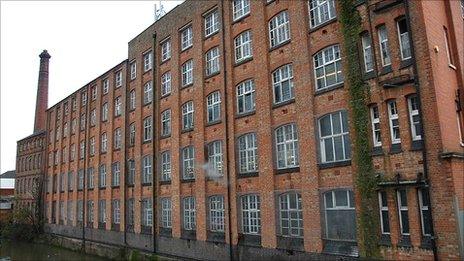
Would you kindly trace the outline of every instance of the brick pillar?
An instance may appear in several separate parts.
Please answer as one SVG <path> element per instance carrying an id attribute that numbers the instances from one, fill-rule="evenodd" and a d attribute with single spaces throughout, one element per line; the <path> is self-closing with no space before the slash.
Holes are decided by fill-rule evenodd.
<path id="1" fill-rule="evenodd" d="M 51 56 L 48 54 L 47 50 L 43 50 L 43 52 L 39 55 L 40 59 L 40 65 L 38 83 L 37 95 L 35 116 L 34 133 L 39 132 L 37 131 L 45 130 L 46 126 L 46 114 L 45 112 L 48 106 L 48 86 L 49 64 L 49 60 Z"/>

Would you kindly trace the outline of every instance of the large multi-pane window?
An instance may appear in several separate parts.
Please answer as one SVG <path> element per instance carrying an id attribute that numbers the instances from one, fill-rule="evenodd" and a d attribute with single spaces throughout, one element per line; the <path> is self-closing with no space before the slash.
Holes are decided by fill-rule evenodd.
<path id="1" fill-rule="evenodd" d="M 401 60 L 406 60 L 411 58 L 411 49 L 409 39 L 409 32 L 406 20 L 406 18 L 402 18 L 397 21 L 398 36 L 400 47 Z"/>
<path id="2" fill-rule="evenodd" d="M 102 91 L 103 95 L 107 94 L 109 91 L 109 79 L 104 79 L 102 82 Z"/>
<path id="3" fill-rule="evenodd" d="M 217 232 L 224 232 L 224 197 L 221 195 L 216 195 L 209 197 L 209 227 L 210 231 Z"/>
<path id="4" fill-rule="evenodd" d="M 370 107 L 371 125 L 373 141 L 373 146 L 375 147 L 379 147 L 382 145 L 381 136 L 380 117 L 379 110 L 377 105 L 374 105 Z"/>
<path id="5" fill-rule="evenodd" d="M 87 183 L 88 189 L 93 189 L 94 187 L 94 169 L 95 168 L 91 167 L 89 169 L 88 167 L 87 174 Z"/>
<path id="6" fill-rule="evenodd" d="M 276 152 L 277 168 L 280 169 L 291 168 L 299 166 L 299 148 L 297 128 L 295 124 L 288 124 L 280 127 L 275 130 Z"/>
<path id="7" fill-rule="evenodd" d="M 239 35 L 234 39 L 235 51 L 235 62 L 237 63 L 250 58 L 252 57 L 252 35 L 250 30 L 247 30 Z"/>
<path id="8" fill-rule="evenodd" d="M 427 237 L 432 235 L 431 222 L 430 202 L 429 193 L 427 189 L 422 188 L 418 190 L 419 203 L 419 207 L 421 220 L 422 235 Z"/>
<path id="9" fill-rule="evenodd" d="M 151 50 L 143 55 L 143 62 L 144 72 L 150 71 L 152 67 L 152 63 L 153 55 Z"/>
<path id="10" fill-rule="evenodd" d="M 233 12 L 233 20 L 235 21 L 241 18 L 250 13 L 250 0 L 233 0 L 232 4 Z"/>
<path id="11" fill-rule="evenodd" d="M 151 155 L 147 155 L 143 157 L 142 162 L 142 182 L 145 184 L 151 184 L 152 180 L 152 157 Z"/>
<path id="12" fill-rule="evenodd" d="M 115 84 L 116 88 L 117 88 L 122 86 L 122 71 L 118 71 L 117 73 L 116 71 L 115 78 Z"/>
<path id="13" fill-rule="evenodd" d="M 195 163 L 194 154 L 194 147 L 192 146 L 188 146 L 182 149 L 182 178 L 185 180 L 193 179 L 195 178 L 195 174 L 194 167 L 195 169 L 194 161 Z"/>
<path id="14" fill-rule="evenodd" d="M 67 182 L 68 187 L 68 191 L 73 191 L 73 184 L 74 176 L 72 171 L 69 171 L 67 175 L 67 179 L 68 183 Z"/>
<path id="15" fill-rule="evenodd" d="M 106 166 L 107 165 L 104 164 L 100 165 L 99 170 L 99 187 L 102 188 L 106 187 Z"/>
<path id="16" fill-rule="evenodd" d="M 144 105 L 151 103 L 152 101 L 153 96 L 152 95 L 152 82 L 150 81 L 144 85 Z"/>
<path id="17" fill-rule="evenodd" d="M 83 113 L 80 118 L 80 129 L 81 131 L 85 130 L 86 122 L 86 115 L 87 114 Z M 56 137 L 59 138 L 59 137 L 60 136 Z"/>
<path id="18" fill-rule="evenodd" d="M 135 207 L 135 203 L 133 198 L 129 198 L 127 201 L 127 211 L 126 209 L 127 217 L 127 225 L 129 230 L 133 229 L 135 218 L 134 220 L 135 214 L 135 210 L 134 212 Z"/>
<path id="19" fill-rule="evenodd" d="M 328 192 L 324 193 L 325 236 L 325 239 L 345 241 L 356 241 L 356 218 L 353 194 L 352 190 L 333 190 Z"/>
<path id="20" fill-rule="evenodd" d="M 120 224 L 120 201 L 116 199 L 114 200 L 112 200 L 112 220 L 113 224 Z"/>
<path id="21" fill-rule="evenodd" d="M 106 133 L 102 133 L 101 138 L 101 149 L 100 149 L 102 153 L 107 152 L 107 144 L 108 142 L 107 135 Z"/>
<path id="22" fill-rule="evenodd" d="M 413 140 L 421 140 L 422 128 L 420 120 L 419 110 L 418 101 L 418 97 L 415 95 L 408 98 L 409 119 L 410 120 L 411 128 L 411 135 Z"/>
<path id="23" fill-rule="evenodd" d="M 171 94 L 171 72 L 169 71 L 165 73 L 161 76 L 161 96 L 164 96 L 169 94 L 170 92 Z"/>
<path id="24" fill-rule="evenodd" d="M 239 168 L 239 173 L 245 173 L 256 172 L 258 169 L 258 159 L 257 148 L 256 133 L 249 133 L 244 135 L 243 135 L 238 138 L 238 146 Z"/>
<path id="25" fill-rule="evenodd" d="M 77 220 L 78 222 L 82 222 L 83 220 L 83 200 L 78 200 L 77 203 L 77 211 L 76 209 L 77 215 Z"/>
<path id="26" fill-rule="evenodd" d="M 93 223 L 94 221 L 94 204 L 93 200 L 88 200 L 87 203 L 87 220 L 89 223 Z"/>
<path id="27" fill-rule="evenodd" d="M 161 43 L 161 61 L 163 62 L 171 58 L 171 41 L 169 38 L 165 40 Z"/>
<path id="28" fill-rule="evenodd" d="M 400 135 L 399 120 L 398 112 L 397 107 L 396 101 L 392 100 L 388 102 L 388 108 L 389 122 L 390 128 L 391 140 L 392 144 L 397 144 L 401 143 Z"/>
<path id="29" fill-rule="evenodd" d="M 135 123 L 131 123 L 129 126 L 129 146 L 131 146 L 135 145 L 135 136 L 136 134 Z"/>
<path id="30" fill-rule="evenodd" d="M 327 88 L 343 82 L 344 78 L 342 71 L 341 57 L 340 52 L 339 45 L 332 45 L 320 51 L 313 56 L 314 66 L 314 72 L 316 84 L 316 90 L 321 90 Z"/>
<path id="31" fill-rule="evenodd" d="M 152 118 L 150 115 L 143 120 L 143 141 L 150 141 L 152 138 Z"/>
<path id="32" fill-rule="evenodd" d="M 122 113 L 122 99 L 119 95 L 115 100 L 115 108 L 114 113 L 115 117 L 120 116 Z"/>
<path id="33" fill-rule="evenodd" d="M 272 74 L 272 78 L 274 97 L 274 103 L 277 104 L 287 101 L 292 100 L 294 97 L 293 74 L 293 69 L 292 64 L 287 64 L 282 66 L 275 70 Z"/>
<path id="34" fill-rule="evenodd" d="M 95 137 L 91 137 L 89 141 L 90 145 L 89 143 L 89 153 L 91 156 L 95 155 Z"/>
<path id="35" fill-rule="evenodd" d="M 122 140 L 121 128 L 117 128 L 116 130 L 115 128 L 114 135 L 114 149 L 119 149 L 121 148 Z"/>
<path id="36" fill-rule="evenodd" d="M 193 60 L 191 59 L 182 64 L 182 69 L 181 73 L 182 79 L 182 87 L 187 86 L 191 84 L 193 84 Z"/>
<path id="37" fill-rule="evenodd" d="M 237 112 L 238 114 L 242 114 L 251 112 L 255 110 L 255 90 L 254 81 L 250 79 L 239 84 L 237 87 L 236 93 L 237 97 Z"/>
<path id="38" fill-rule="evenodd" d="M 150 199 L 146 198 L 142 200 L 142 226 L 149 227 L 151 227 L 153 224 L 153 219 L 152 200 Z"/>
<path id="39" fill-rule="evenodd" d="M 130 91 L 129 98 L 129 110 L 135 110 L 136 106 L 136 94 L 135 90 L 131 90 L 133 91 Z"/>
<path id="40" fill-rule="evenodd" d="M 245 195 L 241 197 L 242 222 L 242 233 L 247 234 L 260 234 L 261 230 L 260 206 L 260 199 L 259 195 L 255 194 L 248 194 L 250 195 Z"/>
<path id="41" fill-rule="evenodd" d="M 219 53 L 219 47 L 214 47 L 207 52 L 205 56 L 205 63 L 206 61 L 205 69 L 206 71 L 205 72 L 206 76 L 209 76 L 219 72 L 220 68 L 219 61 L 220 54 Z"/>
<path id="42" fill-rule="evenodd" d="M 170 109 L 163 111 L 161 114 L 161 136 L 169 136 L 171 133 L 171 110 Z"/>
<path id="43" fill-rule="evenodd" d="M 96 118 L 96 109 L 93 109 L 90 113 L 90 124 L 91 126 L 95 126 L 96 124 L 97 119 Z M 64 131 L 64 137 L 66 137 L 66 133 Z M 65 127 L 67 127 L 66 124 Z"/>
<path id="44" fill-rule="evenodd" d="M 120 163 L 118 162 L 116 162 L 112 164 L 112 186 L 119 186 L 120 184 L 120 176 L 121 172 L 120 167 Z"/>
<path id="45" fill-rule="evenodd" d="M 68 225 L 72 225 L 73 217 L 73 207 L 72 209 L 73 202 L 72 200 L 68 200 L 67 203 L 67 223 Z"/>
<path id="46" fill-rule="evenodd" d="M 104 103 L 102 106 L 101 116 L 101 120 L 103 121 L 107 121 L 108 119 L 108 103 Z"/>
<path id="47" fill-rule="evenodd" d="M 106 200 L 104 199 L 100 200 L 99 201 L 99 219 L 99 223 L 106 223 Z"/>
<path id="48" fill-rule="evenodd" d="M 269 36 L 270 46 L 271 48 L 290 40 L 290 31 L 289 16 L 287 11 L 282 11 L 271 19 L 269 23 Z"/>
<path id="49" fill-rule="evenodd" d="M 219 31 L 219 17 L 218 10 L 216 9 L 212 11 L 205 15 L 204 20 L 205 37 L 207 37 Z"/>
<path id="50" fill-rule="evenodd" d="M 340 111 L 325 115 L 318 120 L 319 130 L 320 152 L 321 156 L 320 157 L 321 163 L 327 163 L 343 161 L 351 159 L 351 146 L 349 134 L 349 129 L 347 115 L 346 111 Z"/>
<path id="51" fill-rule="evenodd" d="M 192 25 L 188 25 L 186 28 L 182 29 L 181 34 L 181 49 L 182 51 L 185 50 L 193 45 L 193 30 Z"/>
<path id="52" fill-rule="evenodd" d="M 222 145 L 222 141 L 214 141 L 209 144 L 208 145 L 208 162 L 213 173 L 209 173 L 209 174 L 218 175 L 222 175 L 223 173 L 223 160 Z"/>
<path id="53" fill-rule="evenodd" d="M 221 116 L 221 99 L 219 90 L 214 92 L 207 96 L 207 122 L 210 122 L 208 123 L 219 121 Z"/>
<path id="54" fill-rule="evenodd" d="M 302 203 L 301 194 L 296 192 L 289 192 L 291 193 L 286 193 L 279 196 L 279 213 L 280 233 L 282 236 L 299 237 L 303 237 L 303 226 Z"/>
<path id="55" fill-rule="evenodd" d="M 372 47 L 372 41 L 370 35 L 366 32 L 362 34 L 361 39 L 363 51 L 364 67 L 365 72 L 370 72 L 374 70 L 374 63 Z"/>
<path id="56" fill-rule="evenodd" d="M 78 190 L 82 190 L 84 187 L 84 171 L 83 169 L 79 169 L 78 172 Z"/>
<path id="57" fill-rule="evenodd" d="M 81 141 L 80 144 L 80 151 L 79 155 L 80 159 L 84 159 L 85 155 L 85 141 Z M 59 160 L 59 153 L 58 151 L 55 158 L 56 162 L 60 161 Z"/>
<path id="58" fill-rule="evenodd" d="M 171 202 L 171 198 L 162 198 L 161 201 L 161 227 L 167 228 L 171 228 L 172 226 L 172 210 L 171 206 L 172 206 Z"/>
<path id="59" fill-rule="evenodd" d="M 185 130 L 193 129 L 194 125 L 194 112 L 193 101 L 189 101 L 182 105 L 182 129 Z"/>
<path id="60" fill-rule="evenodd" d="M 161 180 L 163 181 L 167 181 L 171 180 L 171 155 L 170 151 L 166 151 L 161 154 Z"/>
<path id="61" fill-rule="evenodd" d="M 196 223 L 195 198 L 193 197 L 187 197 L 185 198 L 184 198 L 182 203 L 183 209 L 183 228 L 186 230 L 195 230 L 196 228 Z"/>
<path id="62" fill-rule="evenodd" d="M 409 210 L 407 200 L 407 190 L 405 189 L 401 189 L 397 190 L 397 201 L 399 218 L 400 226 L 400 231 L 401 235 L 408 235 L 410 234 L 409 227 L 409 216 L 408 212 Z"/>
<path id="63" fill-rule="evenodd" d="M 129 159 L 128 162 L 128 172 L 127 181 L 128 185 L 134 185 L 135 181 L 135 161 L 133 159 Z"/>
<path id="64" fill-rule="evenodd" d="M 313 28 L 325 23 L 326 22 L 334 18 L 335 18 L 336 14 L 335 9 L 335 1 L 333 0 L 310 0 L 309 3 L 310 23 L 310 27 Z"/>
<path id="65" fill-rule="evenodd" d="M 388 204 L 387 194 L 386 191 L 379 191 L 378 195 L 379 199 L 380 222 L 381 228 L 381 233 L 387 235 L 391 234 L 390 233 L 389 215 Z"/>
<path id="66" fill-rule="evenodd" d="M 131 62 L 130 67 L 130 76 L 131 80 L 135 79 L 136 78 L 137 70 L 136 61 L 132 61 L 134 62 Z"/>
<path id="67" fill-rule="evenodd" d="M 387 30 L 385 25 L 381 25 L 378 29 L 379 45 L 382 63 L 382 66 L 386 66 L 391 65 L 391 60 L 388 39 L 388 35 Z"/>

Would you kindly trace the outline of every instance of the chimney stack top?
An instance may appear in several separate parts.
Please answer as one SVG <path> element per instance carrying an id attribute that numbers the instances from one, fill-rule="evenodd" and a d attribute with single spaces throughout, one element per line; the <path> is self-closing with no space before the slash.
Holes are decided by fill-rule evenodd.
<path id="1" fill-rule="evenodd" d="M 51 57 L 47 51 L 48 50 L 43 50 L 43 52 L 38 56 L 42 59 L 44 58 L 48 59 L 51 58 Z"/>

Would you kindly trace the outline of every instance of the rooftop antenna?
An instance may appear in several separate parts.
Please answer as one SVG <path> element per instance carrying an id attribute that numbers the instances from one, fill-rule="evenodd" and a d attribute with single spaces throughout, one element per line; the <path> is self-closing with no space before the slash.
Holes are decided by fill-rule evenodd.
<path id="1" fill-rule="evenodd" d="M 164 9 L 164 5 L 163 7 L 162 1 L 158 1 L 158 4 L 155 3 L 154 8 L 154 16 L 156 22 L 158 20 L 167 13 L 165 11 Z"/>

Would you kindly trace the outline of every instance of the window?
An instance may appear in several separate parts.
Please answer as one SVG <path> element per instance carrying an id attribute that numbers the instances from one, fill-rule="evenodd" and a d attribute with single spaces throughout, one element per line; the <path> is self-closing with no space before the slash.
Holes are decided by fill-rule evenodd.
<path id="1" fill-rule="evenodd" d="M 129 230 L 131 227 L 133 231 L 134 219 L 134 209 L 135 207 L 134 200 L 133 198 L 129 198 L 127 202 L 127 214 L 128 222 L 127 222 Z"/>
<path id="2" fill-rule="evenodd" d="M 205 68 L 206 66 L 206 76 L 210 76 L 216 73 L 219 73 L 220 68 L 219 61 L 219 55 L 220 57 L 219 51 L 219 47 L 214 47 L 206 53 L 206 58 L 205 56 L 206 63 Z"/>
<path id="3" fill-rule="evenodd" d="M 91 94 L 92 100 L 96 100 L 97 96 L 97 86 L 93 86 L 91 89 Z"/>
<path id="4" fill-rule="evenodd" d="M 195 203 L 195 198 L 193 197 L 187 197 L 183 199 L 183 228 L 186 230 L 195 230 L 196 228 L 196 222 Z"/>
<path id="5" fill-rule="evenodd" d="M 333 190 L 328 192 L 324 193 L 325 221 L 325 239 L 345 241 L 356 241 L 356 217 L 354 204 L 353 193 L 351 190 Z"/>
<path id="6" fill-rule="evenodd" d="M 161 114 L 161 136 L 169 136 L 171 133 L 171 110 L 170 109 L 163 111 Z"/>
<path id="7" fill-rule="evenodd" d="M 106 187 L 106 165 L 102 164 L 101 166 L 100 164 L 99 171 L 99 187 L 101 188 Z"/>
<path id="8" fill-rule="evenodd" d="M 86 122 L 86 115 L 85 113 L 81 115 L 80 120 L 80 129 L 81 131 L 85 130 Z M 59 138 L 58 136 L 57 138 Z"/>
<path id="9" fill-rule="evenodd" d="M 269 34 L 270 46 L 271 48 L 279 45 L 282 44 L 287 41 L 290 40 L 290 30 L 289 17 L 287 11 L 282 11 L 271 19 L 269 23 Z"/>
<path id="10" fill-rule="evenodd" d="M 93 223 L 94 221 L 94 204 L 93 200 L 88 200 L 87 203 L 87 220 L 89 223 Z"/>
<path id="11" fill-rule="evenodd" d="M 128 162 L 128 174 L 127 181 L 128 185 L 134 185 L 135 181 L 135 161 L 133 159 L 129 159 Z"/>
<path id="12" fill-rule="evenodd" d="M 390 128 L 391 140 L 392 144 L 397 144 L 401 143 L 400 134 L 398 113 L 396 101 L 393 100 L 388 102 L 388 108 L 389 120 Z"/>
<path id="13" fill-rule="evenodd" d="M 146 141 L 150 141 L 152 138 L 152 120 L 151 116 L 147 117 L 143 120 L 143 125 L 144 129 L 143 134 L 144 142 Z"/>
<path id="14" fill-rule="evenodd" d="M 411 133 L 413 141 L 417 140 L 421 140 L 422 128 L 420 120 L 418 100 L 418 97 L 415 95 L 408 98 L 408 103 L 409 115 L 411 127 Z"/>
<path id="15" fill-rule="evenodd" d="M 447 55 L 448 63 L 451 68 L 456 68 L 454 65 L 454 57 L 452 53 L 452 47 L 449 36 L 448 29 L 444 26 L 443 28 L 444 32 L 445 46 Z"/>
<path id="16" fill-rule="evenodd" d="M 130 65 L 130 76 L 131 80 L 135 79 L 137 74 L 137 68 L 136 61 L 133 61 Z"/>
<path id="17" fill-rule="evenodd" d="M 252 112 L 255 110 L 255 90 L 254 81 L 250 79 L 245 81 L 241 83 L 237 86 L 237 112 L 238 114 L 242 114 Z"/>
<path id="18" fill-rule="evenodd" d="M 363 51 L 364 65 L 364 69 L 366 73 L 374 70 L 374 65 L 372 49 L 372 41 L 370 36 L 367 32 L 363 34 L 362 35 L 362 39 L 361 37 Z"/>
<path id="19" fill-rule="evenodd" d="M 294 99 L 293 75 L 292 64 L 287 64 L 275 70 L 272 74 L 272 79 L 274 95 L 274 103 L 276 104 L 280 103 Z"/>
<path id="20" fill-rule="evenodd" d="M 86 92 L 82 92 L 81 95 L 81 105 L 84 106 L 87 104 L 87 94 Z"/>
<path id="21" fill-rule="evenodd" d="M 220 95 L 220 91 L 216 91 L 207 96 L 207 122 L 210 123 L 218 121 L 220 121 L 221 102 Z"/>
<path id="22" fill-rule="evenodd" d="M 144 72 L 146 72 L 150 70 L 151 70 L 152 66 L 152 56 L 153 56 L 151 51 L 148 52 L 143 55 L 144 68 Z"/>
<path id="23" fill-rule="evenodd" d="M 67 203 L 67 216 L 68 220 L 67 223 L 68 225 L 72 225 L 73 218 L 73 214 L 72 209 L 73 202 L 72 200 L 68 200 Z"/>
<path id="24" fill-rule="evenodd" d="M 258 169 L 258 157 L 257 150 L 256 133 L 250 133 L 242 136 L 238 138 L 238 146 L 239 168 L 239 173 L 245 173 L 256 172 Z"/>
<path id="25" fill-rule="evenodd" d="M 120 185 L 120 163 L 118 162 L 116 162 L 112 164 L 112 186 L 114 186 L 116 187 Z"/>
<path id="26" fill-rule="evenodd" d="M 96 111 L 97 110 L 93 109 L 90 114 L 90 124 L 91 126 L 95 126 L 96 124 Z"/>
<path id="27" fill-rule="evenodd" d="M 280 127 L 275 130 L 276 149 L 277 167 L 279 169 L 283 169 L 297 167 L 299 166 L 299 149 L 297 128 L 295 124 L 288 124 Z"/>
<path id="28" fill-rule="evenodd" d="M 373 141 L 373 146 L 375 147 L 379 147 L 382 145 L 381 136 L 380 116 L 378 107 L 377 105 L 373 105 L 370 109 L 371 119 L 371 125 Z"/>
<path id="29" fill-rule="evenodd" d="M 121 100 L 122 100 L 120 96 L 118 96 L 115 100 L 115 109 L 114 113 L 116 117 L 121 115 L 122 113 L 122 104 Z"/>
<path id="30" fill-rule="evenodd" d="M 107 152 L 107 134 L 105 133 L 104 132 L 101 136 L 101 152 L 103 153 Z"/>
<path id="31" fill-rule="evenodd" d="M 319 119 L 319 135 L 321 159 L 321 163 L 327 163 L 343 161 L 351 159 L 351 147 L 349 133 L 349 129 L 346 111 L 340 111 L 334 113 L 328 114 Z"/>
<path id="32" fill-rule="evenodd" d="M 280 233 L 282 236 L 299 237 L 303 237 L 303 224 L 302 205 L 302 201 L 300 193 L 290 192 L 279 196 L 279 205 Z"/>
<path id="33" fill-rule="evenodd" d="M 151 199 L 148 199 L 146 198 L 142 200 L 142 226 L 149 227 L 151 227 L 153 224 L 153 216 L 152 203 Z"/>
<path id="34" fill-rule="evenodd" d="M 161 154 L 161 180 L 163 181 L 167 181 L 171 180 L 171 155 L 170 151 L 166 151 Z"/>
<path id="35" fill-rule="evenodd" d="M 135 143 L 135 136 L 136 132 L 135 127 L 135 123 L 131 123 L 133 124 L 130 124 L 129 129 L 129 146 L 133 146 Z"/>
<path id="36" fill-rule="evenodd" d="M 237 63 L 250 58 L 252 57 L 252 38 L 251 31 L 249 30 L 244 32 L 239 35 L 234 39 L 235 49 L 235 62 Z"/>
<path id="37" fill-rule="evenodd" d="M 75 144 L 71 144 L 70 149 L 70 159 L 71 161 L 75 159 Z"/>
<path id="38" fill-rule="evenodd" d="M 182 149 L 182 178 L 185 180 L 193 179 L 195 178 L 194 167 L 194 148 L 193 146 L 189 146 Z"/>
<path id="39" fill-rule="evenodd" d="M 94 168 L 92 167 L 90 168 L 88 168 L 87 173 L 87 179 L 88 189 L 93 189 L 94 187 Z"/>
<path id="40" fill-rule="evenodd" d="M 74 177 L 73 176 L 73 172 L 69 171 L 67 175 L 69 176 L 67 176 L 68 184 L 68 191 L 73 191 L 73 181 Z"/>
<path id="41" fill-rule="evenodd" d="M 193 101 L 189 101 L 182 105 L 182 129 L 185 130 L 193 129 L 194 125 L 194 114 Z"/>
<path id="42" fill-rule="evenodd" d="M 107 94 L 109 90 L 109 81 L 108 79 L 104 79 L 102 85 L 102 90 L 103 94 Z"/>
<path id="43" fill-rule="evenodd" d="M 334 0 L 310 0 L 309 2 L 310 24 L 310 28 L 314 28 L 332 19 L 336 16 Z"/>
<path id="44" fill-rule="evenodd" d="M 222 141 L 215 141 L 208 144 L 208 165 L 209 163 L 208 171 L 208 175 L 209 177 L 222 176 L 223 174 L 223 160 L 222 145 Z"/>
<path id="45" fill-rule="evenodd" d="M 103 121 L 107 121 L 108 119 L 108 103 L 104 103 L 102 106 L 102 112 L 101 116 L 102 114 L 101 119 Z"/>
<path id="46" fill-rule="evenodd" d="M 323 49 L 317 53 L 313 56 L 314 66 L 314 72 L 316 83 L 316 90 L 320 90 L 325 89 L 338 84 L 342 83 L 344 79 L 342 72 L 341 56 L 340 54 L 339 45 L 334 45 Z"/>
<path id="47" fill-rule="evenodd" d="M 401 19 L 397 21 L 398 36 L 400 47 L 401 60 L 406 60 L 411 58 L 411 51 L 409 39 L 409 33 L 406 18 L 401 18 Z"/>
<path id="48" fill-rule="evenodd" d="M 218 31 L 219 31 L 219 24 L 218 15 L 218 11 L 216 8 L 215 10 L 209 13 L 204 17 L 205 29 L 205 37 L 207 37 L 213 34 Z"/>
<path id="49" fill-rule="evenodd" d="M 112 215 L 112 220 L 114 224 L 120 224 L 120 201 L 116 199 L 112 201 L 112 210 L 113 208 Z"/>
<path id="50" fill-rule="evenodd" d="M 116 149 L 120 149 L 121 148 L 122 140 L 121 130 L 122 129 L 118 128 L 116 130 L 115 128 L 114 135 L 114 147 L 115 151 Z"/>
<path id="51" fill-rule="evenodd" d="M 64 192 L 64 187 L 65 183 L 64 178 L 64 173 L 61 173 L 60 176 L 60 181 L 59 179 L 60 183 L 59 181 L 60 192 Z M 29 182 L 28 183 L 29 185 Z M 29 189 L 29 186 L 28 187 Z"/>
<path id="52" fill-rule="evenodd" d="M 122 71 L 118 71 L 117 73 L 116 71 L 115 78 L 115 84 L 116 88 L 117 88 L 122 86 Z"/>
<path id="53" fill-rule="evenodd" d="M 430 205 L 429 191 L 426 189 L 419 189 L 418 192 L 421 221 L 422 235 L 425 236 L 431 236 L 432 234 L 432 227 L 431 222 L 432 222 L 431 218 Z"/>
<path id="54" fill-rule="evenodd" d="M 85 141 L 81 141 L 80 144 L 80 159 L 84 159 L 85 155 Z M 59 153 L 56 157 L 57 160 L 59 157 Z"/>
<path id="55" fill-rule="evenodd" d="M 95 137 L 91 137 L 90 140 L 89 154 L 92 156 L 95 155 Z"/>
<path id="56" fill-rule="evenodd" d="M 401 235 L 409 235 L 409 218 L 408 213 L 407 194 L 407 190 L 405 189 L 399 189 L 401 190 L 397 190 L 398 209 L 400 225 L 400 229 Z"/>
<path id="57" fill-rule="evenodd" d="M 388 42 L 388 37 L 387 30 L 385 25 L 381 25 L 377 30 L 378 30 L 379 44 L 382 62 L 382 66 L 386 66 L 391 65 L 391 60 Z"/>
<path id="58" fill-rule="evenodd" d="M 192 84 L 193 84 L 193 60 L 191 59 L 187 61 L 182 65 L 182 86 L 186 86 Z"/>
<path id="59" fill-rule="evenodd" d="M 56 141 L 59 141 L 60 140 L 60 136 L 61 132 L 60 126 L 57 126 L 56 133 L 55 138 L 56 136 Z"/>
<path id="60" fill-rule="evenodd" d="M 68 133 L 68 124 L 66 121 L 63 126 L 63 137 L 67 137 Z"/>
<path id="61" fill-rule="evenodd" d="M 131 110 L 135 110 L 136 106 L 136 94 L 135 90 L 131 90 L 133 91 L 130 91 L 129 96 L 129 109 Z"/>
<path id="62" fill-rule="evenodd" d="M 104 200 L 99 200 L 99 223 L 106 223 L 106 200 L 102 199 Z"/>
<path id="63" fill-rule="evenodd" d="M 381 231 L 382 234 L 390 234 L 389 216 L 388 203 L 387 195 L 386 191 L 379 191 L 378 195 L 379 197 L 379 203 Z"/>
<path id="64" fill-rule="evenodd" d="M 78 200 L 77 203 L 77 221 L 82 222 L 83 220 L 83 202 L 82 200 Z"/>
<path id="65" fill-rule="evenodd" d="M 191 25 L 188 25 L 186 28 L 182 29 L 181 34 L 181 49 L 182 51 L 185 50 L 193 45 L 193 30 Z"/>
<path id="66" fill-rule="evenodd" d="M 73 120 L 72 118 L 71 125 L 71 133 L 74 134 L 76 132 L 77 120 L 75 117 Z M 53 135 L 51 135 L 50 137 L 51 139 Z"/>
<path id="67" fill-rule="evenodd" d="M 85 170 L 81 169 L 79 170 L 78 171 L 78 190 L 82 190 L 84 187 L 84 171 Z"/>
<path id="68" fill-rule="evenodd" d="M 72 99 L 72 111 L 75 111 L 77 108 L 77 101 L 75 95 Z"/>
<path id="69" fill-rule="evenodd" d="M 251 194 L 249 195 L 245 195 L 241 197 L 242 222 L 242 233 L 247 234 L 260 234 L 261 230 L 260 207 L 260 199 L 259 195 L 255 194 Z"/>
<path id="70" fill-rule="evenodd" d="M 142 172 L 143 178 L 142 176 L 143 180 L 142 179 L 143 184 L 151 184 L 152 180 L 152 157 L 151 155 L 147 155 L 143 157 L 142 162 L 143 174 Z"/>
<path id="71" fill-rule="evenodd" d="M 162 198 L 161 201 L 161 227 L 167 228 L 171 228 L 172 226 L 172 217 L 171 212 L 172 214 L 171 203 L 171 199 L 169 198 Z"/>
<path id="72" fill-rule="evenodd" d="M 165 73 L 161 76 L 161 96 L 164 96 L 169 94 L 170 92 L 171 94 L 171 72 L 169 71 Z"/>
<path id="73" fill-rule="evenodd" d="M 171 41 L 169 38 L 161 43 L 161 61 L 163 62 L 167 60 L 171 57 Z"/>
<path id="74" fill-rule="evenodd" d="M 150 81 L 144 85 L 144 105 L 148 104 L 152 102 L 152 82 Z"/>
<path id="75" fill-rule="evenodd" d="M 233 20 L 235 21 L 241 18 L 250 13 L 250 0 L 233 0 L 232 4 L 233 8 Z"/>
<path id="76" fill-rule="evenodd" d="M 217 232 L 224 232 L 224 197 L 221 195 L 214 195 L 216 196 L 211 196 L 209 199 L 209 227 L 210 231 Z"/>

